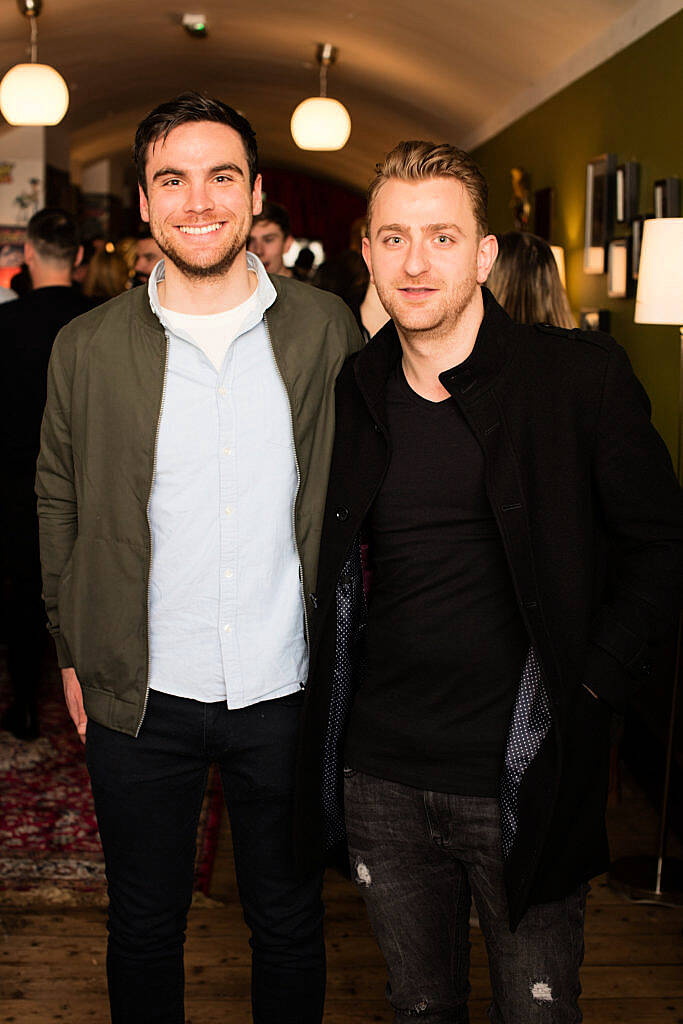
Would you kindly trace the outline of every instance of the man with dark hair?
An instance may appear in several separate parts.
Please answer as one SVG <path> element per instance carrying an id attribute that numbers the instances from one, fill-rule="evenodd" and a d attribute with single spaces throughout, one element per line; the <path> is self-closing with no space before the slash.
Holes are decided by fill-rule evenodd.
<path id="1" fill-rule="evenodd" d="M 71 271 L 80 258 L 77 223 L 69 213 L 58 209 L 44 209 L 30 218 L 24 252 L 33 287 L 26 295 L 0 309 L 0 464 L 2 468 L 1 500 L 3 560 L 9 585 L 8 616 L 8 668 L 13 690 L 13 702 L 2 718 L 3 727 L 25 740 L 39 735 L 36 698 L 45 636 L 45 617 L 42 603 L 34 483 L 41 419 L 45 402 L 47 367 L 54 339 L 61 327 L 91 307 L 91 303 L 71 287 Z"/>
<path id="2" fill-rule="evenodd" d="M 137 239 L 135 250 L 136 257 L 134 267 L 134 277 L 133 281 L 134 285 L 146 284 L 155 266 L 164 255 L 151 233 L 147 232 Z"/>
<path id="3" fill-rule="evenodd" d="M 192 888 L 197 823 L 209 767 L 218 763 L 231 824 L 239 889 L 253 949 L 252 1000 L 256 1024 L 320 1024 L 324 1007 L 325 967 L 319 870 L 302 875 L 294 865 L 291 816 L 296 739 L 308 663 L 308 628 L 333 430 L 332 382 L 347 356 L 362 345 L 351 315 L 337 299 L 268 275 L 246 246 L 252 219 L 262 208 L 255 138 L 247 121 L 223 102 L 186 93 L 151 112 L 138 129 L 135 145 L 141 214 L 163 254 L 147 284 L 110 301 L 59 335 L 52 360 L 37 479 L 45 601 L 62 671 L 67 706 L 85 746 L 110 886 L 108 977 L 113 1024 L 182 1024 L 183 1012 L 183 941 Z"/>
<path id="4" fill-rule="evenodd" d="M 293 271 L 284 265 L 283 258 L 293 243 L 289 215 L 285 207 L 277 203 L 264 201 L 261 213 L 253 221 L 248 243 L 249 250 L 259 257 L 269 273 L 287 277 L 293 277 Z"/>
<path id="5" fill-rule="evenodd" d="M 604 819 L 608 771 L 610 714 L 650 672 L 653 648 L 674 624 L 681 597 L 683 530 L 680 493 L 665 446 L 649 421 L 649 403 L 622 349 L 607 335 L 553 327 L 514 325 L 484 286 L 498 248 L 486 225 L 486 182 L 468 154 L 447 145 L 407 141 L 389 153 L 370 190 L 368 235 L 362 253 L 391 321 L 345 367 L 336 385 L 336 430 L 316 592 L 317 618 L 305 712 L 298 809 L 301 846 L 310 857 L 343 838 L 345 817 L 352 874 L 363 895 L 389 971 L 388 993 L 398 1022 L 467 1022 L 470 898 L 474 897 L 487 948 L 493 998 L 489 1016 L 499 1024 L 572 1024 L 582 1019 L 578 1004 L 586 883 L 609 865 Z M 360 534 L 368 541 L 370 582 L 366 612 L 361 565 Z"/>

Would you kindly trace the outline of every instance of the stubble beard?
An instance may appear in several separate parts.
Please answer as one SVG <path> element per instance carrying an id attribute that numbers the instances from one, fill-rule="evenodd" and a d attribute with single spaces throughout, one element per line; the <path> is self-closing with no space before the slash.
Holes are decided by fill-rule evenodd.
<path id="1" fill-rule="evenodd" d="M 250 226 L 244 225 L 237 229 L 225 248 L 213 262 L 209 263 L 189 262 L 176 247 L 161 226 L 150 221 L 150 231 L 155 241 L 164 254 L 183 275 L 196 281 L 220 277 L 230 269 L 238 255 L 246 248 Z"/>
<path id="2" fill-rule="evenodd" d="M 375 282 L 380 301 L 402 334 L 408 336 L 437 341 L 442 338 L 448 338 L 457 327 L 464 313 L 468 309 L 478 286 L 476 269 L 470 276 L 460 282 L 450 294 L 445 295 L 439 307 L 429 310 L 416 308 L 412 311 L 399 303 L 394 285 L 386 287 Z M 417 286 L 420 282 L 410 282 Z"/>

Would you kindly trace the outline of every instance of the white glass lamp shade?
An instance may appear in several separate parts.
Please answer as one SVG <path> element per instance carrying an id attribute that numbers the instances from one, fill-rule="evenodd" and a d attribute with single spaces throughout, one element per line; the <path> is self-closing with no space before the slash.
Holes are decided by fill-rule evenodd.
<path id="1" fill-rule="evenodd" d="M 651 218 L 644 223 L 634 320 L 639 323 L 683 325 L 683 218 Z"/>
<path id="2" fill-rule="evenodd" d="M 8 123 L 15 126 L 34 125 L 57 125 L 63 118 L 69 106 L 69 93 L 65 82 L 61 75 L 51 66 L 37 63 L 23 63 L 12 67 L 5 75 L 0 83 L 0 110 Z"/>
<path id="3" fill-rule="evenodd" d="M 311 97 L 301 102 L 293 112 L 290 126 L 293 139 L 298 147 L 305 150 L 328 151 L 340 150 L 347 143 L 351 130 L 350 117 L 345 107 L 335 99 L 323 97 Z"/>

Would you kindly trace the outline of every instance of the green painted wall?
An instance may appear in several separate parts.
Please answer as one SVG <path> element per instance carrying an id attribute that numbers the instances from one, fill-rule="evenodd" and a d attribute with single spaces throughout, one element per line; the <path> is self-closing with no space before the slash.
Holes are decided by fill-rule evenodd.
<path id="1" fill-rule="evenodd" d="M 683 175 L 683 13 L 679 13 L 473 151 L 490 184 L 490 228 L 497 232 L 512 230 L 510 169 L 521 164 L 531 175 L 531 191 L 547 187 L 554 188 L 554 213 L 553 242 L 564 246 L 567 265 L 567 288 L 572 308 L 605 308 L 611 311 L 610 331 L 624 346 L 653 403 L 653 420 L 675 458 L 677 441 L 679 338 L 677 327 L 637 325 L 633 323 L 634 299 L 608 299 L 606 292 L 606 275 L 588 276 L 582 271 L 585 174 L 587 161 L 605 152 L 616 153 L 618 163 L 633 159 L 641 164 L 640 214 L 653 211 L 653 181 L 662 177 Z M 629 233 L 623 226 L 615 226 L 615 236 Z"/>

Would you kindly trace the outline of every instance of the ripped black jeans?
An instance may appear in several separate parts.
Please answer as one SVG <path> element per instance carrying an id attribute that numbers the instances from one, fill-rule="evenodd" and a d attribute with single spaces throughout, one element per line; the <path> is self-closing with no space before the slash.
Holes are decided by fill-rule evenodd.
<path id="1" fill-rule="evenodd" d="M 364 897 L 371 922 L 389 971 L 387 994 L 395 1013 L 395 1024 L 467 1024 L 469 991 L 469 915 L 473 896 L 487 948 L 492 995 L 489 1017 L 496 1024 L 574 1024 L 581 1021 L 579 971 L 583 956 L 583 928 L 587 886 L 582 885 L 566 899 L 530 908 L 515 933 L 510 933 L 503 881 L 498 800 L 423 791 L 346 769 L 344 786 L 347 827 L 352 874 Z"/>

